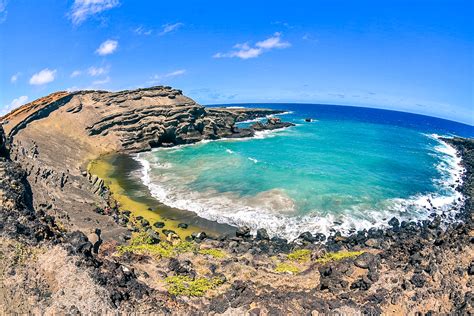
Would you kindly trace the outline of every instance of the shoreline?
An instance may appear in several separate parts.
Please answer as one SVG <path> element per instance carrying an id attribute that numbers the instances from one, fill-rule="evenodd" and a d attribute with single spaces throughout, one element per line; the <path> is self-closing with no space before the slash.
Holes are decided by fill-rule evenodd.
<path id="1" fill-rule="evenodd" d="M 131 213 L 137 216 L 142 216 L 152 224 L 158 221 L 167 223 L 165 229 L 170 229 L 183 239 L 193 234 L 204 232 L 209 235 L 216 237 L 225 235 L 230 236 L 241 227 L 247 225 L 237 225 L 206 218 L 191 210 L 174 207 L 163 203 L 156 197 L 144 178 L 148 172 L 147 161 L 139 158 L 140 153 L 128 156 L 124 154 L 117 153 L 99 160 L 108 164 L 108 168 L 115 170 L 112 179 L 110 173 L 102 177 L 96 174 L 107 183 L 117 182 L 117 177 L 121 177 L 134 185 L 140 185 L 146 193 L 146 198 L 140 197 L 141 202 L 137 202 L 132 192 L 126 192 L 123 187 L 113 185 L 111 189 L 112 195 L 116 196 L 122 210 L 133 208 L 138 210 Z M 457 198 L 455 187 L 453 195 L 448 197 L 435 197 L 431 194 L 420 196 L 415 196 L 402 202 L 416 204 L 421 209 L 426 210 L 426 214 L 418 214 L 416 218 L 411 217 L 407 218 L 391 213 L 387 210 L 380 215 L 380 220 L 366 227 L 350 228 L 343 228 L 348 223 L 332 224 L 331 229 L 326 231 L 306 229 L 300 231 L 291 238 L 287 236 L 274 236 L 281 238 L 286 238 L 291 241 L 297 239 L 301 234 L 309 232 L 314 234 L 322 233 L 327 237 L 338 234 L 347 237 L 364 230 L 375 229 L 386 229 L 390 227 L 389 219 L 395 217 L 402 221 L 413 221 L 419 224 L 436 216 L 441 216 L 446 224 L 453 223 L 465 199 L 462 194 Z M 425 135 L 436 140 L 439 144 L 435 146 L 434 150 L 444 153 L 453 159 L 453 165 L 462 161 L 456 148 L 445 140 L 449 138 L 436 135 Z M 452 177 L 451 185 L 462 186 L 462 179 L 465 169 L 461 166 L 451 166 L 449 177 Z M 115 155 L 122 158 L 127 157 L 128 165 L 133 165 L 132 169 L 122 163 L 122 169 L 117 169 L 109 159 Z M 193 146 L 205 143 L 209 141 L 202 141 L 196 143 L 163 148 L 155 148 L 151 152 L 158 150 L 174 149 L 184 146 Z M 441 206 L 433 202 L 438 198 L 452 199 L 452 202 L 445 202 Z M 453 150 L 454 154 L 437 149 L 438 145 L 447 147 L 448 151 Z M 224 138 L 210 141 L 235 141 L 240 139 Z M 178 227 L 179 222 L 189 225 L 185 230 Z M 260 227 L 254 227 L 251 231 L 254 236 Z M 244 138 L 241 140 L 249 140 L 260 137 L 257 135 L 250 138 Z M 325 216 L 317 221 L 329 221 Z M 455 168 L 462 168 L 454 175 Z M 130 175 L 131 171 L 142 175 Z M 275 133 L 285 129 L 269 131 Z M 432 206 L 420 206 L 428 203 Z"/>
<path id="2" fill-rule="evenodd" d="M 339 233 L 343 236 L 349 236 L 363 230 L 376 229 L 386 229 L 390 227 L 389 222 L 391 218 L 395 217 L 402 221 L 412 221 L 419 223 L 431 219 L 436 216 L 442 216 L 445 222 L 449 223 L 454 222 L 465 198 L 462 194 L 458 194 L 454 186 L 462 186 L 462 176 L 465 171 L 463 167 L 458 165 L 461 160 L 459 154 L 454 146 L 444 140 L 445 138 L 438 135 L 428 135 L 426 136 L 436 140 L 438 144 L 432 149 L 448 156 L 452 161 L 449 166 L 450 170 L 447 170 L 449 179 L 432 179 L 435 181 L 443 181 L 444 190 L 449 189 L 453 191 L 451 195 L 447 196 L 442 196 L 437 193 L 431 193 L 423 195 L 416 195 L 406 199 L 394 199 L 394 207 L 398 208 L 416 206 L 417 210 L 416 213 L 406 216 L 400 216 L 400 213 L 392 212 L 388 209 L 375 215 L 377 219 L 376 221 L 362 225 L 354 226 L 356 219 L 352 218 L 346 219 L 342 219 L 342 224 L 335 216 L 323 217 L 316 219 L 319 226 L 321 222 L 326 223 L 328 228 L 322 230 L 319 228 L 311 229 L 312 225 L 308 221 L 308 217 L 311 222 L 315 221 L 314 216 L 306 216 L 301 219 L 306 225 L 291 237 L 276 234 L 276 237 L 294 240 L 298 238 L 301 234 L 309 232 L 314 234 L 321 233 L 328 237 Z M 133 180 L 139 182 L 146 187 L 151 197 L 166 207 L 184 212 L 188 212 L 205 221 L 234 228 L 234 231 L 240 227 L 247 226 L 251 229 L 253 235 L 255 236 L 257 230 L 264 227 L 254 227 L 250 225 L 233 223 L 228 221 L 208 218 L 191 209 L 183 208 L 176 208 L 176 205 L 170 204 L 165 204 L 156 196 L 146 179 L 149 166 L 147 166 L 148 161 L 139 158 L 140 152 L 131 158 L 141 164 L 141 174 L 140 179 L 134 178 Z M 184 146 L 193 146 L 201 144 L 207 141 L 197 143 L 164 148 L 157 148 L 152 151 L 160 150 L 175 149 Z M 237 139 L 220 139 L 215 141 L 234 141 Z M 446 147 L 447 151 L 437 148 L 439 146 Z M 242 139 L 245 140 L 252 140 L 256 137 Z M 213 233 L 203 229 L 205 233 Z M 272 236 L 271 232 L 267 230 L 271 238 Z M 441 163 L 447 163 L 443 159 Z M 271 131 L 277 132 L 282 130 Z"/>
<path id="3" fill-rule="evenodd" d="M 192 234 L 196 234 L 203 231 L 212 236 L 235 234 L 236 228 L 232 226 L 207 220 L 198 216 L 192 212 L 171 207 L 162 203 L 151 195 L 148 188 L 131 174 L 140 171 L 142 166 L 137 165 L 138 163 L 132 155 L 120 153 L 114 153 L 92 160 L 88 165 L 88 171 L 103 180 L 113 200 L 110 204 L 116 204 L 120 212 L 131 211 L 131 217 L 136 217 L 140 216 L 147 220 L 153 228 L 161 233 L 163 229 L 171 230 L 177 234 L 180 238 L 184 239 Z M 157 228 L 153 225 L 157 222 L 165 223 L 163 227 Z M 185 228 L 177 227 L 181 222 L 189 226 Z"/>

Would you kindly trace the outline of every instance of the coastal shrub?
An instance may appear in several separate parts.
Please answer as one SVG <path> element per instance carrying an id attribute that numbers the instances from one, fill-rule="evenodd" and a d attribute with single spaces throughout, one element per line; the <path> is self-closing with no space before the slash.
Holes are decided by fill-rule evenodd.
<path id="1" fill-rule="evenodd" d="M 356 257 L 364 253 L 364 251 L 341 251 L 337 252 L 331 252 L 327 253 L 322 257 L 317 259 L 316 262 L 324 264 L 332 261 L 336 261 L 348 258 L 351 258 Z"/>
<path id="2" fill-rule="evenodd" d="M 274 270 L 275 272 L 282 273 L 288 273 L 295 274 L 299 273 L 299 269 L 295 266 L 292 264 L 283 262 L 277 264 L 275 269 Z"/>
<path id="3" fill-rule="evenodd" d="M 118 255 L 123 255 L 124 253 L 129 252 L 137 254 L 148 255 L 155 257 L 163 257 L 167 258 L 172 257 L 178 254 L 188 252 L 192 252 L 196 250 L 196 246 L 193 242 L 185 241 L 181 241 L 177 244 L 173 244 L 166 242 L 162 241 L 157 244 L 153 244 L 153 239 L 146 232 L 140 232 L 133 235 L 128 245 L 122 245 L 117 247 Z"/>
<path id="4" fill-rule="evenodd" d="M 192 279 L 188 276 L 183 276 L 179 275 L 177 276 L 171 276 L 166 278 L 166 282 L 168 285 L 168 292 L 173 295 L 178 296 L 182 295 L 187 296 L 202 296 L 209 290 L 216 288 L 225 282 L 219 278 L 203 278 L 203 277 Z"/>
<path id="5" fill-rule="evenodd" d="M 223 258 L 227 255 L 226 254 L 224 251 L 217 249 L 201 249 L 197 252 L 200 254 L 205 255 L 209 255 L 217 259 L 222 258 Z"/>
<path id="6" fill-rule="evenodd" d="M 132 234 L 132 238 L 130 240 L 130 245 L 135 246 L 147 244 L 152 244 L 154 243 L 153 240 L 149 234 L 145 232 L 140 232 Z"/>
<path id="7" fill-rule="evenodd" d="M 288 254 L 287 258 L 292 261 L 296 261 L 303 262 L 309 261 L 311 257 L 311 251 L 307 249 L 300 249 L 294 251 L 289 254 Z"/>

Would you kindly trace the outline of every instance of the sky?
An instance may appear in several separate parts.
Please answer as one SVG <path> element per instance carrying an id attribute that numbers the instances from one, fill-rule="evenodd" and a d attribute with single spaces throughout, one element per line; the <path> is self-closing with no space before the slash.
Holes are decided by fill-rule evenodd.
<path id="1" fill-rule="evenodd" d="M 160 85 L 169 85 L 183 90 L 184 94 L 202 104 L 282 102 L 334 104 L 373 107 L 411 112 L 444 118 L 474 125 L 474 0 L 347 1 L 336 0 L 290 1 L 214 1 L 76 0 L 0 0 L 0 114 L 55 91 L 86 89 L 119 90 Z"/>

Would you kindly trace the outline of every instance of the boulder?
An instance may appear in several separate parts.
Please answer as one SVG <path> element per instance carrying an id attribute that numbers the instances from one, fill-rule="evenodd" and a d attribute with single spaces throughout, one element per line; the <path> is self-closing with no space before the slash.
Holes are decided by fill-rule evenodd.
<path id="1" fill-rule="evenodd" d="M 393 227 L 399 227 L 400 225 L 400 224 L 399 220 L 395 217 L 391 218 L 388 222 L 389 225 Z"/>
<path id="2" fill-rule="evenodd" d="M 375 264 L 375 257 L 373 254 L 367 253 L 363 253 L 354 260 L 354 265 L 360 268 L 367 269 L 369 269 L 370 266 Z"/>
<path id="3" fill-rule="evenodd" d="M 262 228 L 257 230 L 256 239 L 259 240 L 268 240 L 270 239 L 268 234 L 266 230 L 267 229 Z"/>
<path id="4" fill-rule="evenodd" d="M 302 232 L 304 233 L 300 234 L 299 239 L 303 240 L 307 242 L 312 243 L 316 241 L 317 241 L 315 237 L 309 232 Z"/>
<path id="5" fill-rule="evenodd" d="M 91 257 L 92 255 L 93 244 L 90 242 L 85 234 L 79 231 L 75 231 L 67 235 L 67 241 L 71 246 L 70 250 L 71 249 L 74 254 L 81 254 L 85 256 L 86 257 Z"/>
<path id="6" fill-rule="evenodd" d="M 158 228 L 162 228 L 166 225 L 165 224 L 164 222 L 155 222 L 153 225 L 154 227 Z"/>
<path id="7" fill-rule="evenodd" d="M 250 228 L 246 226 L 242 226 L 244 227 L 239 227 L 236 232 L 236 235 L 237 237 L 248 238 L 251 236 L 250 232 Z"/>

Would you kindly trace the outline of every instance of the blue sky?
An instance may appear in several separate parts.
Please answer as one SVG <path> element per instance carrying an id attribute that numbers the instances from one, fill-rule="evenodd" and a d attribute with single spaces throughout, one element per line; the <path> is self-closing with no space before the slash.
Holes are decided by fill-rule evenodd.
<path id="1" fill-rule="evenodd" d="M 77 0 L 0 0 L 0 111 L 5 112 L 10 108 L 58 90 L 91 89 L 120 90 L 164 84 L 182 89 L 184 93 L 202 104 L 253 102 L 295 102 L 340 104 L 376 107 L 419 113 L 474 124 L 474 26 L 471 18 L 474 14 L 473 1 L 414 1 L 254 1 L 205 1 Z"/>

